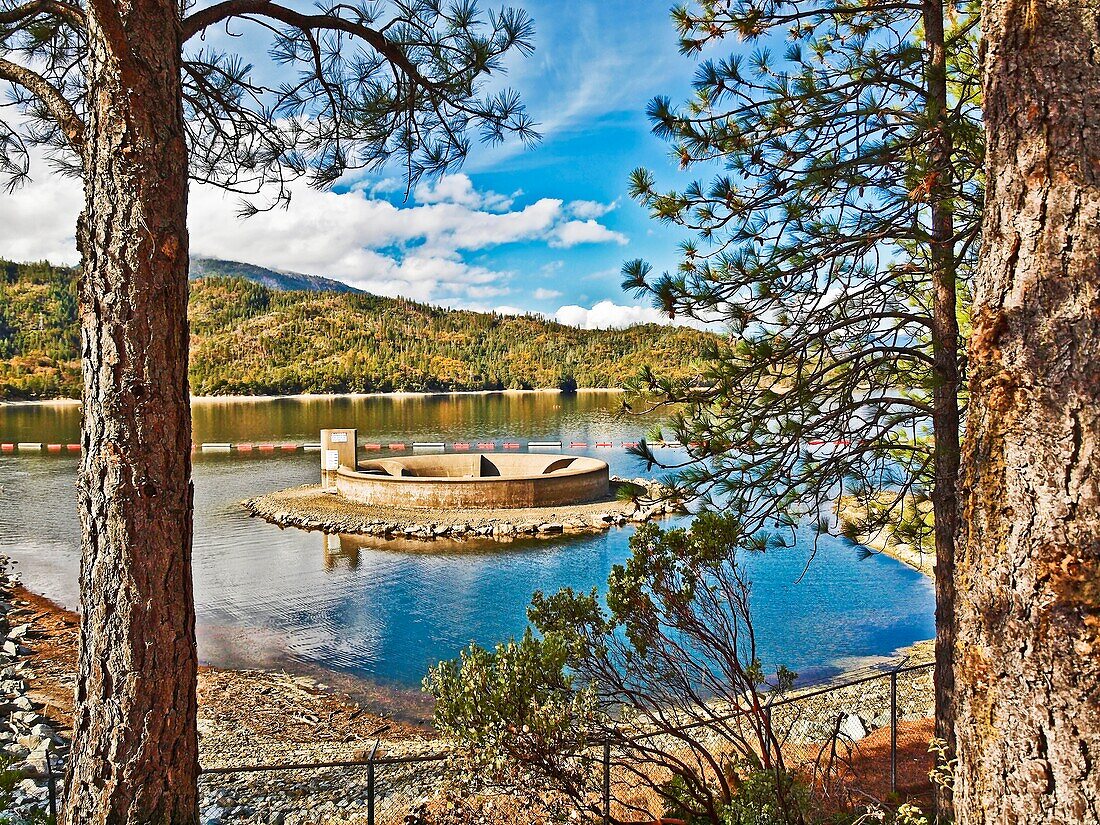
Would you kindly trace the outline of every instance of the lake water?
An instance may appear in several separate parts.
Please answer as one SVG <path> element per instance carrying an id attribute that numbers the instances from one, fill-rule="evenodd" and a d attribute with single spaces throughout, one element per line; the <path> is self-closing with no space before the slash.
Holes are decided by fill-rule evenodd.
<path id="1" fill-rule="evenodd" d="M 416 688 L 430 663 L 457 655 L 470 641 L 491 644 L 524 631 L 526 607 L 534 590 L 602 587 L 612 566 L 628 557 L 629 527 L 594 536 L 567 537 L 441 552 L 439 542 L 400 549 L 367 546 L 361 539 L 282 529 L 248 517 L 238 505 L 244 497 L 317 480 L 318 454 L 296 453 L 194 455 L 195 505 L 194 573 L 201 660 L 226 666 L 322 668 L 403 688 Z M 615 443 L 615 449 L 570 450 L 606 459 L 615 475 L 643 475 L 644 465 L 619 446 L 646 434 L 647 423 L 619 416 L 620 396 L 611 393 L 525 394 L 195 401 L 195 441 L 316 441 L 323 426 L 357 426 L 366 441 L 552 440 Z M 810 564 L 808 537 L 794 549 L 773 551 L 750 560 L 756 629 L 766 661 L 786 664 L 810 678 L 823 678 L 934 635 L 932 582 L 886 556 L 861 559 L 857 549 L 823 538 Z M 17 453 L 0 455 L 0 552 L 15 559 L 25 585 L 72 609 L 77 604 L 79 539 L 74 493 L 77 456 Z M 75 405 L 0 406 L 0 441 L 78 442 L 80 408 Z"/>

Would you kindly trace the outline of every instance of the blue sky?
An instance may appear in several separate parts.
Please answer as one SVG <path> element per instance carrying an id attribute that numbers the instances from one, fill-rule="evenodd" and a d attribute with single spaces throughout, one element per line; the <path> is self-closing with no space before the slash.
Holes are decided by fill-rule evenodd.
<path id="1" fill-rule="evenodd" d="M 626 195 L 628 173 L 639 164 L 651 168 L 666 186 L 680 178 L 664 144 L 651 134 L 644 112 L 648 100 L 661 93 L 680 101 L 688 95 L 695 62 L 679 54 L 666 2 L 511 0 L 529 10 L 536 23 L 535 54 L 512 62 L 506 83 L 520 91 L 544 138 L 530 150 L 514 144 L 476 149 L 461 172 L 417 188 L 406 202 L 400 173 L 349 177 L 332 192 L 317 193 L 298 186 L 289 209 L 242 221 L 235 218 L 236 201 L 216 191 L 192 186 L 190 221 L 192 253 L 338 278 L 377 293 L 402 295 L 451 306 L 540 312 L 577 325 L 604 326 L 659 319 L 659 314 L 621 292 L 619 270 L 624 259 L 643 256 L 659 267 L 675 265 L 678 235 L 652 221 Z M 55 179 L 40 165 L 33 184 L 0 199 L 0 257 L 76 262 L 73 229 L 81 195 L 75 182 Z"/>

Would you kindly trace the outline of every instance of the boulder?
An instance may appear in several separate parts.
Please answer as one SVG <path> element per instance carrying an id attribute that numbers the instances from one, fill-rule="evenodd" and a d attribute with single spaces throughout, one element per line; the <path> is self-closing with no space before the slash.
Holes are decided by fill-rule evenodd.
<path id="1" fill-rule="evenodd" d="M 42 801 L 46 799 L 48 795 L 48 788 L 44 785 L 40 785 L 32 779 L 28 778 L 18 783 L 16 787 L 26 798 L 38 801 Z"/>
<path id="2" fill-rule="evenodd" d="M 16 760 L 21 760 L 30 754 L 30 750 L 24 746 L 17 743 L 13 743 L 4 746 L 2 750 L 11 757 Z"/>
<path id="3" fill-rule="evenodd" d="M 848 713 L 841 722 L 839 730 L 840 735 L 845 737 L 853 741 L 858 741 L 866 737 L 869 732 L 863 720 L 856 713 Z"/>
<path id="4" fill-rule="evenodd" d="M 19 736 L 16 741 L 30 752 L 37 750 L 47 739 L 33 733 Z"/>
<path id="5" fill-rule="evenodd" d="M 38 748 L 34 750 L 26 757 L 25 761 L 33 772 L 33 775 L 40 777 L 47 775 L 47 762 L 50 752 L 50 741 L 45 741 Z"/>
<path id="6" fill-rule="evenodd" d="M 26 637 L 29 630 L 29 624 L 23 624 L 14 628 L 6 635 L 9 640 L 17 641 Z"/>
<path id="7" fill-rule="evenodd" d="M 57 740 L 58 738 L 51 726 L 43 723 L 37 723 L 31 729 L 31 734 L 45 740 Z"/>

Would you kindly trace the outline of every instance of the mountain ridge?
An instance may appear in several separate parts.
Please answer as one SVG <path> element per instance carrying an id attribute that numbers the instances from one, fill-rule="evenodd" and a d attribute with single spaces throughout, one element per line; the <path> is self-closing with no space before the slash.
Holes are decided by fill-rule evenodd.
<path id="1" fill-rule="evenodd" d="M 700 357 L 715 335 L 695 329 L 654 325 L 605 330 L 583 330 L 535 315 L 516 316 L 450 309 L 362 292 L 309 289 L 277 289 L 240 277 L 203 275 L 191 281 L 189 312 L 191 327 L 190 383 L 194 395 L 278 395 L 307 393 L 484 391 L 510 389 L 620 387 L 647 365 L 673 377 L 697 378 L 701 370 Z M 81 388 L 75 269 L 44 264 L 17 264 L 0 260 L 0 400 L 77 397 Z"/>
<path id="2" fill-rule="evenodd" d="M 238 277 L 278 291 L 302 291 L 352 293 L 365 294 L 364 291 L 337 280 L 315 275 L 310 275 L 289 271 L 276 270 L 249 263 L 199 256 L 191 256 L 189 263 L 189 280 L 198 280 L 207 277 Z"/>

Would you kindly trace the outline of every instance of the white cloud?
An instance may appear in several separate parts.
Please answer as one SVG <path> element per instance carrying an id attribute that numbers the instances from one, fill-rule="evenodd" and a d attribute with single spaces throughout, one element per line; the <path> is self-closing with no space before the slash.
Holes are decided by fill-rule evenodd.
<path id="1" fill-rule="evenodd" d="M 450 257 L 461 251 L 478 250 L 503 244 L 542 238 L 561 222 L 562 201 L 546 197 L 515 211 L 500 213 L 482 211 L 459 204 L 444 202 L 406 207 L 367 197 L 361 192 L 319 192 L 301 184 L 294 186 L 290 209 L 263 212 L 243 222 L 227 218 L 235 200 L 210 187 L 194 186 L 189 224 L 196 253 L 241 258 L 245 250 L 254 256 L 249 262 L 341 277 L 364 276 L 355 259 L 361 251 L 417 246 L 421 252 Z"/>
<path id="2" fill-rule="evenodd" d="M 601 217 L 616 209 L 619 204 L 618 200 L 606 204 L 598 201 L 586 200 L 576 200 L 571 202 L 567 205 L 567 209 L 571 215 L 577 218 L 584 219 L 592 219 Z"/>
<path id="3" fill-rule="evenodd" d="M 482 209 L 493 212 L 508 211 L 521 192 L 517 192 L 509 196 L 490 191 L 482 192 L 477 191 L 468 175 L 461 173 L 441 176 L 437 181 L 426 181 L 418 184 L 413 193 L 415 200 L 422 204 L 439 203 L 451 203 L 465 206 L 471 209 Z"/>
<path id="4" fill-rule="evenodd" d="M 561 306 L 553 316 L 560 323 L 587 329 L 597 329 L 618 328 L 647 323 L 667 324 L 671 323 L 668 317 L 652 307 L 618 305 L 608 299 L 597 303 L 589 309 L 576 305 Z"/>
<path id="5" fill-rule="evenodd" d="M 583 243 L 602 243 L 613 242 L 624 246 L 630 241 L 624 234 L 611 230 L 594 219 L 584 221 L 574 220 L 566 222 L 555 227 L 550 243 L 551 246 L 568 248 Z"/>
<path id="6" fill-rule="evenodd" d="M 393 177 L 385 177 L 373 183 L 366 179 L 355 183 L 351 188 L 361 191 L 368 191 L 373 195 L 379 195 L 397 192 L 404 191 L 406 184 L 401 179 Z"/>
<path id="7" fill-rule="evenodd" d="M 511 274 L 464 262 L 463 254 L 514 243 L 546 242 L 554 246 L 619 241 L 620 236 L 594 221 L 574 227 L 580 222 L 567 220 L 562 200 L 545 197 L 516 210 L 492 211 L 503 206 L 499 195 L 478 193 L 464 176 L 455 175 L 414 194 L 430 202 L 403 207 L 356 190 L 342 193 L 317 191 L 296 185 L 290 209 L 261 213 L 242 223 L 227 217 L 231 199 L 206 187 L 193 187 L 190 226 L 194 254 L 248 261 L 259 265 L 335 277 L 374 293 L 448 302 L 506 294 Z"/>
<path id="8" fill-rule="evenodd" d="M 372 271 L 364 277 L 346 277 L 342 279 L 353 286 L 375 294 L 404 297 L 424 301 L 444 301 L 450 305 L 459 306 L 464 298 L 489 298 L 506 294 L 510 291 L 505 285 L 512 274 L 471 265 L 459 260 L 417 255 L 411 255 L 399 261 L 371 252 L 374 256 Z"/>
<path id="9" fill-rule="evenodd" d="M 48 260 L 56 264 L 76 264 L 79 260 L 76 248 L 75 231 L 77 218 L 82 206 L 82 189 L 79 181 L 54 175 L 41 164 L 38 170 L 42 178 L 0 197 L 0 256 L 17 261 Z"/>
<path id="10" fill-rule="evenodd" d="M 247 262 L 266 267 L 334 277 L 374 293 L 454 304 L 464 300 L 483 300 L 507 294 L 513 273 L 465 261 L 464 254 L 516 243 L 543 243 L 564 248 L 580 243 L 626 242 L 624 237 L 591 219 L 585 222 L 571 220 L 562 200 L 545 197 L 516 209 L 510 198 L 477 191 L 466 175 L 451 175 L 430 187 L 416 189 L 417 204 L 403 205 L 373 196 L 376 191 L 389 189 L 393 183 L 364 184 L 345 192 L 317 191 L 301 183 L 293 185 L 290 208 L 262 212 L 246 220 L 237 219 L 238 199 L 220 190 L 198 184 L 191 186 L 189 221 L 192 254 Z M 75 224 L 83 199 L 78 181 L 46 175 L 0 200 L 0 255 L 17 260 L 49 259 L 58 263 L 76 263 Z"/>
<path id="11" fill-rule="evenodd" d="M 533 291 L 533 297 L 537 300 L 547 300 L 559 297 L 563 294 L 561 291 L 543 288 L 540 287 Z"/>

